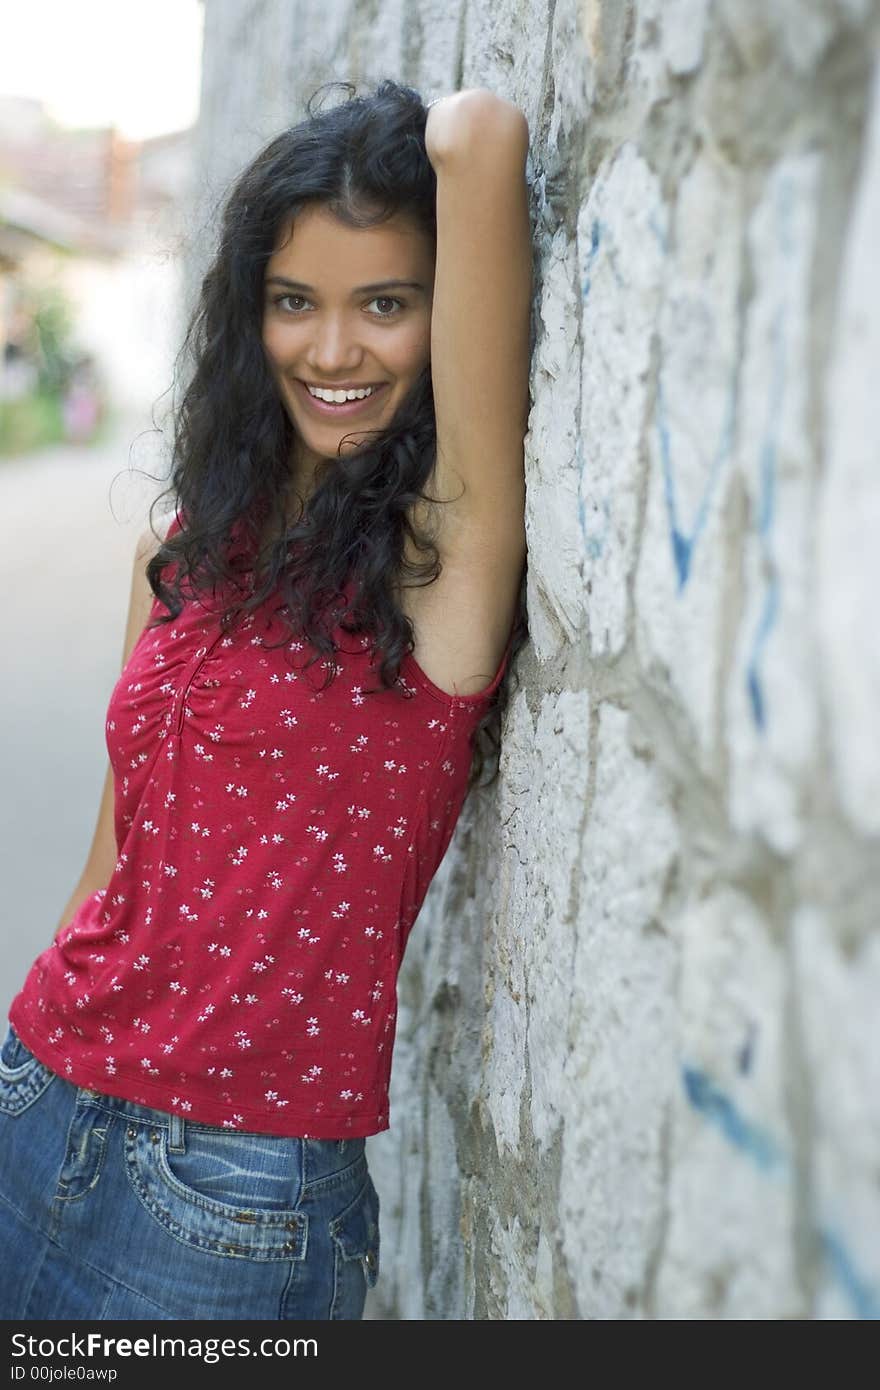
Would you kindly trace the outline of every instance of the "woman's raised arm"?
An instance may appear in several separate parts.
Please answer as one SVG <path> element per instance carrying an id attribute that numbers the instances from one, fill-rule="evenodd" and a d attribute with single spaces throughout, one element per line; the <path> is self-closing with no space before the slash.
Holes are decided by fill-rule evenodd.
<path id="1" fill-rule="evenodd" d="M 431 327 L 431 367 L 437 427 L 437 481 L 441 497 L 454 498 L 455 532 L 463 544 L 502 549 L 507 556 L 524 555 L 524 437 L 528 424 L 532 245 L 525 166 L 529 143 L 528 123 L 519 108 L 483 89 L 470 89 L 431 103 L 425 134 L 427 152 L 437 175 L 437 251 Z"/>

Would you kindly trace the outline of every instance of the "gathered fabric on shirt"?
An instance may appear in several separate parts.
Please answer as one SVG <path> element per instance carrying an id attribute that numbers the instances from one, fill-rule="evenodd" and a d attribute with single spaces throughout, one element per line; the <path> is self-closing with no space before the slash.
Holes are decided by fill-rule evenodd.
<path id="1" fill-rule="evenodd" d="M 42 1063 L 74 1084 L 212 1125 L 281 1136 L 340 1138 L 373 1134 L 389 1128 L 389 1087 L 397 1014 L 397 979 L 410 931 L 452 837 L 467 791 L 473 734 L 504 675 L 513 634 L 492 682 L 477 694 L 457 697 L 439 689 L 407 653 L 396 686 L 382 690 L 369 636 L 333 627 L 335 677 L 322 692 L 327 658 L 302 671 L 315 650 L 298 638 L 273 647 L 287 630 L 276 617 L 277 596 L 221 631 L 220 614 L 191 597 L 175 620 L 142 631 L 109 698 L 105 730 L 115 789 L 114 813 L 117 862 L 108 885 L 88 896 L 32 965 L 8 1012 L 14 1029 Z M 169 611 L 154 598 L 150 619 Z"/>

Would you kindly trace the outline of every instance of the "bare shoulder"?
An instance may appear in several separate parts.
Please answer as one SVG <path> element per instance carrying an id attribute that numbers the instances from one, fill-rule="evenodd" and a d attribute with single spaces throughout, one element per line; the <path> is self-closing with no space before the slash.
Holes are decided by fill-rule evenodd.
<path id="1" fill-rule="evenodd" d="M 136 542 L 131 573 L 128 614 L 126 619 L 122 663 L 124 667 L 150 616 L 154 600 L 154 595 L 146 574 L 146 567 L 164 539 L 172 517 L 165 517 L 142 531 Z"/>

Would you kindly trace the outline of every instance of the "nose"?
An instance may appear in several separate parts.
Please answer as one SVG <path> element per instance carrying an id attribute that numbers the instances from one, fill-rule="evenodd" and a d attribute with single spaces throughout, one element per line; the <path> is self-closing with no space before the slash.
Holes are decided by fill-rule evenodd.
<path id="1" fill-rule="evenodd" d="M 306 359 L 310 368 L 318 378 L 324 377 L 332 380 L 345 371 L 356 372 L 360 358 L 358 351 L 340 318 L 329 315 L 322 323 L 316 323 L 312 343 Z"/>

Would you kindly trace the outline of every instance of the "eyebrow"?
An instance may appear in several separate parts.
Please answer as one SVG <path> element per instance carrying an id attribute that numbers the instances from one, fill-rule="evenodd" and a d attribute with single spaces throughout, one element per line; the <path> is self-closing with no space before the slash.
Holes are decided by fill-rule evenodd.
<path id="1" fill-rule="evenodd" d="M 378 293 L 388 289 L 397 288 L 407 288 L 421 292 L 425 291 L 425 286 L 419 282 L 397 279 L 393 279 L 357 287 L 352 292 L 353 296 L 368 293 Z M 311 294 L 316 292 L 312 287 L 304 283 L 279 276 L 267 277 L 266 284 L 279 284 L 291 289 Z"/>

